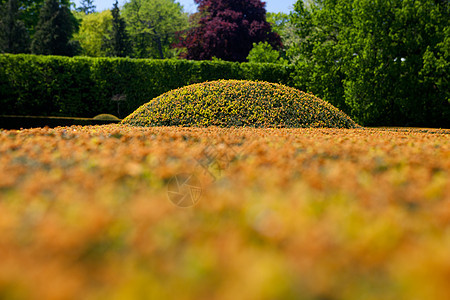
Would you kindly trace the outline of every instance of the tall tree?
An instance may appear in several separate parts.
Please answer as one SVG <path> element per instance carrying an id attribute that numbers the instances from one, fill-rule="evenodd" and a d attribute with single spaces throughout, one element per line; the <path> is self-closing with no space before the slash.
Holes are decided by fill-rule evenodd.
<path id="1" fill-rule="evenodd" d="M 82 12 L 87 15 L 95 12 L 96 7 L 93 3 L 93 0 L 82 0 L 78 9 L 77 7 L 77 11 Z"/>
<path id="2" fill-rule="evenodd" d="M 438 126 L 450 126 L 450 87 L 449 83 L 450 57 L 450 4 L 437 0 L 407 0 L 381 1 L 357 0 L 353 5 L 354 9 L 352 13 L 353 25 L 343 37 L 343 44 L 347 46 L 347 62 L 343 69 L 346 75 L 344 83 L 346 103 L 350 106 L 357 118 L 370 125 L 382 120 L 393 125 Z"/>
<path id="3" fill-rule="evenodd" d="M 125 57 L 130 55 L 131 51 L 129 37 L 126 31 L 126 24 L 120 15 L 120 10 L 118 6 L 118 0 L 114 4 L 111 12 L 112 16 L 112 27 L 107 36 L 103 42 L 102 49 L 106 51 L 107 56 L 120 57 Z"/>
<path id="4" fill-rule="evenodd" d="M 187 49 L 186 58 L 198 60 L 208 60 L 214 57 L 225 60 L 232 61 L 245 61 L 254 43 L 267 41 L 275 50 L 281 47 L 281 41 L 279 35 L 271 30 L 271 25 L 266 20 L 266 16 L 265 3 L 258 0 L 194 0 L 199 6 L 200 20 L 197 26 L 187 32 L 187 36 L 179 46 Z"/>
<path id="5" fill-rule="evenodd" d="M 143 58 L 166 58 L 173 55 L 171 51 L 171 45 L 176 42 L 176 33 L 187 28 L 188 20 L 187 14 L 183 13 L 183 7 L 178 3 L 173 0 L 132 0 L 124 5 L 123 14 L 128 26 L 129 31 L 133 44 L 135 56 Z"/>
<path id="6" fill-rule="evenodd" d="M 304 1 L 298 0 L 294 6 L 294 10 L 290 16 L 290 22 L 294 27 L 294 31 L 297 39 L 289 50 L 288 54 L 290 61 L 295 63 L 296 67 L 296 81 L 299 85 L 298 88 L 312 92 L 348 113 L 349 108 L 345 101 L 343 84 L 344 74 L 341 66 L 344 62 L 343 57 L 342 48 L 339 43 L 343 29 L 351 26 L 351 8 L 343 6 L 350 5 L 355 0 L 312 0 L 307 3 Z"/>
<path id="7" fill-rule="evenodd" d="M 58 0 L 46 0 L 44 5 L 40 12 L 38 24 L 36 28 L 36 32 L 33 38 L 32 45 L 32 52 L 36 54 L 51 55 L 58 55 L 71 56 L 75 55 L 78 49 L 75 44 L 71 42 L 71 38 L 78 28 L 78 22 L 69 9 L 69 4 L 66 2 L 61 2 Z"/>
<path id="8" fill-rule="evenodd" d="M 39 20 L 39 14 L 44 4 L 45 0 L 18 0 L 17 3 L 20 12 L 19 15 L 19 19 L 24 23 L 25 27 L 31 38 L 32 38 L 35 32 L 35 29 Z M 5 4 L 10 0 L 0 0 L 0 4 Z"/>
<path id="9" fill-rule="evenodd" d="M 296 25 L 296 32 L 299 37 L 295 53 L 298 57 L 296 79 L 302 84 L 301 88 L 312 92 L 340 107 L 363 125 L 384 125 L 449 126 L 450 114 L 450 92 L 448 71 L 450 67 L 450 4 L 437 0 L 392 0 L 388 1 L 358 0 L 315 0 L 308 7 L 301 1 L 297 2 L 291 15 L 292 23 Z"/>
<path id="10" fill-rule="evenodd" d="M 20 20 L 19 5 L 18 0 L 9 0 L 0 6 L 0 52 L 13 53 L 28 53 L 30 45 L 30 40 L 29 35 L 25 27 L 24 23 Z"/>
<path id="11" fill-rule="evenodd" d="M 75 34 L 73 39 L 79 42 L 81 47 L 81 55 L 96 57 L 108 56 L 107 50 L 104 44 L 104 39 L 112 32 L 112 15 L 110 10 L 103 10 L 105 11 L 92 13 L 86 15 L 81 12 L 77 12 L 77 17 L 81 19 L 79 31 Z"/>

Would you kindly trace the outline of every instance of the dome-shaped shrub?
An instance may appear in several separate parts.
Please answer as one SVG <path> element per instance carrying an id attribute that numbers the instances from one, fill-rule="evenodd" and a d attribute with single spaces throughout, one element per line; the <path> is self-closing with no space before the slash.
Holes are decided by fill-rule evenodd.
<path id="1" fill-rule="evenodd" d="M 92 118 L 95 120 L 100 120 L 104 121 L 102 120 L 109 121 L 116 121 L 120 120 L 119 118 L 111 114 L 100 114 Z"/>
<path id="2" fill-rule="evenodd" d="M 125 124 L 140 126 L 219 126 L 223 127 L 238 126 L 265 127 L 325 127 L 348 128 L 358 127 L 358 125 L 345 114 L 330 104 L 314 96 L 289 87 L 274 83 L 233 80 L 220 80 L 195 84 L 172 90 L 157 97 L 140 107 L 121 122 Z"/>

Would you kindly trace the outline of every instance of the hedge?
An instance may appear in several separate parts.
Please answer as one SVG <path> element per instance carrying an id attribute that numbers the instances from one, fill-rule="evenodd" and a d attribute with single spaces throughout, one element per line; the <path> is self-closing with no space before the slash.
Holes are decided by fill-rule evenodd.
<path id="1" fill-rule="evenodd" d="M 225 62 L 174 60 L 160 60 L 117 58 L 101 58 L 48 56 L 0 54 L 0 115 L 29 115 L 52 116 L 90 117 L 103 113 L 108 113 L 124 117 L 146 102 L 170 90 L 195 83 L 220 79 L 237 79 L 260 80 L 294 86 L 291 76 L 294 67 L 271 64 L 260 64 Z M 124 100 L 118 103 L 112 99 Z"/>
<path id="2" fill-rule="evenodd" d="M 210 126 L 231 127 L 239 126 L 246 127 L 272 127 L 303 128 L 321 127 L 344 128 L 358 128 L 359 126 L 345 114 L 329 103 L 314 96 L 283 85 L 261 81 L 237 80 L 218 80 L 195 84 L 172 90 L 153 99 L 139 108 L 124 119 L 121 123 L 137 126 L 197 126 L 206 127 Z"/>

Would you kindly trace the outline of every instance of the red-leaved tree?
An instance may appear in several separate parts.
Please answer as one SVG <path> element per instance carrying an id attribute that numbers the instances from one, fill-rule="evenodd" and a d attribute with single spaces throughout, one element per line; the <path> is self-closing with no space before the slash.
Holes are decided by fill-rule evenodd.
<path id="1" fill-rule="evenodd" d="M 186 32 L 185 38 L 176 46 L 186 48 L 185 58 L 196 60 L 209 60 L 215 57 L 229 61 L 245 61 L 254 43 L 266 41 L 276 49 L 282 46 L 280 37 L 277 33 L 273 32 L 270 24 L 266 20 L 265 2 L 258 0 L 194 0 L 198 5 L 198 24 Z"/>

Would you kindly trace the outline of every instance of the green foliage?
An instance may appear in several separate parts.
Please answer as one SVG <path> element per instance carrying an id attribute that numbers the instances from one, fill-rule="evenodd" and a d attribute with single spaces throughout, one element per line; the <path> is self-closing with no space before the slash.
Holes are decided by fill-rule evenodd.
<path id="1" fill-rule="evenodd" d="M 115 116 L 111 114 L 100 114 L 96 116 L 92 119 L 97 120 L 121 120 Z"/>
<path id="2" fill-rule="evenodd" d="M 4 115 L 28 115 L 84 117 L 92 117 L 101 113 L 108 113 L 116 115 L 120 118 L 124 117 L 149 100 L 173 89 L 194 83 L 220 79 L 237 79 L 260 80 L 293 85 L 290 77 L 294 67 L 281 65 L 201 61 L 173 60 L 148 60 L 144 59 L 69 57 L 0 54 L 0 106 Z M 123 101 L 112 101 L 113 96 L 123 95 Z M 120 114 L 116 114 L 119 106 Z"/>
<path id="3" fill-rule="evenodd" d="M 19 5 L 18 0 L 9 0 L 0 6 L 0 53 L 25 53 L 29 52 L 30 42 L 30 38 L 24 23 L 20 18 L 21 14 L 19 11 Z"/>
<path id="4" fill-rule="evenodd" d="M 283 35 L 286 28 L 290 22 L 289 15 L 285 13 L 279 12 L 281 13 L 277 13 L 267 12 L 266 15 L 267 22 L 271 23 L 272 30 L 277 33 L 281 36 Z"/>
<path id="5" fill-rule="evenodd" d="M 31 49 L 34 54 L 53 55 L 62 55 L 71 56 L 75 55 L 78 49 L 75 44 L 71 43 L 71 39 L 78 27 L 78 22 L 71 12 L 65 0 L 46 0 L 39 16 L 39 21 L 36 28 L 36 32 L 33 38 Z"/>
<path id="6" fill-rule="evenodd" d="M 127 24 L 127 27 L 133 43 L 134 51 L 134 56 L 140 58 L 168 58 L 173 57 L 175 51 L 171 49 L 171 45 L 176 42 L 176 33 L 187 28 L 188 22 L 188 15 L 184 13 L 181 5 L 173 0 L 132 0 L 124 4 L 123 11 L 123 16 Z"/>
<path id="7" fill-rule="evenodd" d="M 77 15 L 80 19 L 80 28 L 78 32 L 74 35 L 74 39 L 80 43 L 81 49 L 81 55 L 95 57 L 102 57 L 107 56 L 106 49 L 102 48 L 103 39 L 112 29 L 112 16 L 110 10 L 105 10 L 99 13 L 95 12 L 87 15 L 83 13 L 77 13 Z"/>
<path id="8" fill-rule="evenodd" d="M 93 93 L 94 87 L 89 77 L 90 73 L 90 67 L 89 60 L 81 58 L 55 57 L 49 56 L 21 55 L 6 55 L 0 55 L 0 84 L 2 114 L 9 115 L 69 116 L 67 117 L 85 116 L 92 117 L 90 110 L 95 110 L 97 103 L 93 103 Z"/>
<path id="9" fill-rule="evenodd" d="M 449 23 L 450 7 L 447 3 L 431 0 L 395 0 L 391 1 L 351 0 L 342 1 L 323 0 L 311 1 L 309 6 L 305 6 L 303 1 L 298 1 L 290 19 L 295 25 L 299 40 L 295 48 L 291 49 L 290 55 L 297 57 L 296 81 L 301 84 L 301 88 L 311 91 L 347 112 L 356 120 L 365 125 L 381 125 L 436 126 L 450 127 L 450 95 L 448 70 L 450 58 L 449 51 Z"/>
<path id="10" fill-rule="evenodd" d="M 95 11 L 96 6 L 93 4 L 93 0 L 81 0 L 80 7 L 76 10 L 83 13 L 86 15 L 94 13 Z"/>
<path id="11" fill-rule="evenodd" d="M 344 93 L 342 82 L 344 78 L 341 69 L 341 65 L 337 63 L 342 61 L 342 51 L 337 45 L 337 35 L 339 31 L 339 25 L 344 26 L 346 22 L 351 22 L 343 16 L 338 17 L 336 11 L 343 11 L 338 9 L 332 3 L 342 3 L 345 1 L 325 1 L 314 1 L 311 6 L 306 6 L 303 1 L 298 1 L 294 6 L 294 11 L 291 15 L 291 23 L 295 26 L 295 30 L 298 40 L 295 44 L 289 51 L 288 55 L 296 62 L 296 70 L 295 81 L 299 84 L 298 88 L 310 91 L 328 101 L 337 107 L 345 111 L 349 111 L 343 97 Z M 340 24 L 336 24 L 337 20 L 340 20 Z"/>
<path id="12" fill-rule="evenodd" d="M 131 53 L 130 40 L 128 35 L 126 31 L 126 23 L 120 15 L 120 10 L 118 6 L 118 0 L 116 1 L 111 12 L 112 16 L 112 25 L 108 32 L 108 36 L 103 38 L 102 49 L 106 51 L 107 56 L 116 57 L 128 57 Z"/>
<path id="13" fill-rule="evenodd" d="M 138 109 L 122 121 L 122 123 L 137 126 L 219 126 L 223 127 L 238 126 L 265 127 L 325 127 L 352 128 L 359 127 L 349 117 L 328 103 L 314 96 L 289 87 L 273 83 L 239 80 L 220 80 L 191 85 L 178 89 L 170 91 L 152 100 Z"/>
<path id="14" fill-rule="evenodd" d="M 441 71 L 449 67 L 450 57 L 439 45 L 445 42 L 445 31 L 448 39 L 450 9 L 431 0 L 414 1 L 410 0 L 381 3 L 366 0 L 355 2 L 353 17 L 354 26 L 359 29 L 357 34 L 349 35 L 344 42 L 353 45 L 353 50 L 356 54 L 348 62 L 345 69 L 346 77 L 344 83 L 346 100 L 355 116 L 364 123 L 373 124 L 382 120 L 386 123 L 424 126 L 430 121 L 435 120 L 430 125 L 450 126 L 450 104 L 449 75 Z M 432 57 L 440 57 L 439 62 L 434 63 Z"/>
<path id="15" fill-rule="evenodd" d="M 280 53 L 276 50 L 267 42 L 260 42 L 258 43 L 253 43 L 253 47 L 248 56 L 247 55 L 247 60 L 252 63 L 270 63 L 287 64 L 287 61 L 282 58 L 280 58 Z"/>
<path id="16" fill-rule="evenodd" d="M 282 48 L 279 49 L 280 57 L 289 62 L 290 63 L 296 63 L 296 55 L 290 55 L 290 49 L 297 44 L 298 44 L 299 40 L 298 36 L 295 33 L 294 26 L 291 21 L 290 15 L 283 13 L 275 13 L 267 12 L 267 21 L 271 24 L 273 31 L 277 33 L 280 37 L 282 42 Z"/>
<path id="17" fill-rule="evenodd" d="M 42 7 L 44 3 L 44 0 L 18 0 L 17 2 L 19 7 L 20 15 L 19 20 L 23 22 L 31 38 L 34 36 L 35 30 L 39 20 L 39 15 Z M 10 0 L 0 0 L 0 6 L 6 3 Z"/>

